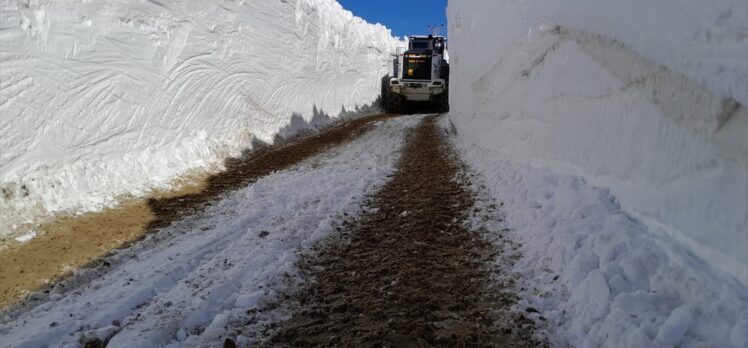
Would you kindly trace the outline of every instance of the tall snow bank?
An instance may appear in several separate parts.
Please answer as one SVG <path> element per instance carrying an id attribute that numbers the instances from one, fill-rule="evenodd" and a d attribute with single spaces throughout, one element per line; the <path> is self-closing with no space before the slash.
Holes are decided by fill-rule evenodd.
<path id="1" fill-rule="evenodd" d="M 451 120 L 468 145 L 487 150 L 501 158 L 582 176 L 593 185 L 609 188 L 626 212 L 646 223 L 652 232 L 671 236 L 706 261 L 748 284 L 748 77 L 748 3 L 742 0 L 723 0 L 712 2 L 670 0 L 654 2 L 646 1 L 541 0 L 519 1 L 451 1 L 448 12 L 452 71 L 451 84 Z"/>
<path id="2" fill-rule="evenodd" d="M 177 174 L 221 163 L 223 158 L 249 146 L 254 138 L 270 143 L 276 134 L 287 135 L 301 127 L 314 126 L 331 116 L 373 103 L 378 95 L 381 76 L 387 73 L 386 60 L 399 43 L 384 26 L 368 24 L 330 0 L 234 1 L 206 0 L 174 1 L 106 0 L 76 1 L 50 0 L 0 0 L 0 225 L 0 236 L 8 234 L 11 226 L 39 214 L 71 209 L 92 209 L 112 202 L 117 194 L 143 195 L 150 187 L 167 185 Z"/>

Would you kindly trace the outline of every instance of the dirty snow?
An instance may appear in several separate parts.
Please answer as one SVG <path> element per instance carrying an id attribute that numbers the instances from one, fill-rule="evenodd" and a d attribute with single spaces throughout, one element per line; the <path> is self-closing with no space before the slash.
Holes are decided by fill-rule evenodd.
<path id="1" fill-rule="evenodd" d="M 264 285 L 275 278 L 287 274 L 293 275 L 297 253 L 333 232 L 343 213 L 356 215 L 365 195 L 373 193 L 393 171 L 406 128 L 414 126 L 421 118 L 412 117 L 379 122 L 375 129 L 349 144 L 308 160 L 295 168 L 275 173 L 227 196 L 198 215 L 168 227 L 135 246 L 118 252 L 109 259 L 111 270 L 103 275 L 96 275 L 97 270 L 86 270 L 55 288 L 49 298 L 33 309 L 7 314 L 0 325 L 0 341 L 12 347 L 76 347 L 81 338 L 108 337 L 116 333 L 107 347 L 193 346 L 212 342 L 222 344 L 225 325 L 234 318 L 273 296 Z"/>
<path id="2" fill-rule="evenodd" d="M 650 232 L 673 239 L 716 268 L 748 284 L 748 95 L 748 2 L 743 0 L 697 1 L 594 1 L 582 0 L 562 1 L 535 0 L 522 2 L 506 1 L 451 2 L 449 8 L 449 32 L 452 57 L 451 118 L 467 143 L 492 151 L 501 158 L 578 176 L 595 186 L 608 188 L 626 213 L 647 225 Z"/>
<path id="3" fill-rule="evenodd" d="M 91 210 L 113 203 L 119 195 L 144 195 L 153 187 L 167 187 L 176 176 L 195 170 L 212 170 L 221 165 L 221 160 L 251 146 L 253 139 L 271 143 L 276 135 L 288 136 L 303 128 L 319 126 L 332 117 L 358 111 L 378 99 L 380 77 L 388 72 L 387 59 L 399 44 L 382 25 L 372 25 L 346 11 L 335 0 L 233 1 L 161 1 L 115 0 L 70 1 L 0 0 L 0 207 L 0 236 L 6 235 L 43 215 L 64 210 Z"/>

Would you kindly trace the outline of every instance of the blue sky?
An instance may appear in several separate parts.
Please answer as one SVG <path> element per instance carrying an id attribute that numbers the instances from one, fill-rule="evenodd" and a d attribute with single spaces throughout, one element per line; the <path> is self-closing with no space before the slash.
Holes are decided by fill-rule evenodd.
<path id="1" fill-rule="evenodd" d="M 337 0 L 346 9 L 351 11 L 355 15 L 361 17 L 367 21 L 373 23 L 380 23 L 391 29 L 394 36 L 398 36 L 403 37 L 409 35 L 424 35 L 428 34 L 427 24 L 443 24 L 446 26 L 439 33 L 446 36 L 447 32 L 446 25 L 447 25 L 446 14 L 447 0 Z"/>

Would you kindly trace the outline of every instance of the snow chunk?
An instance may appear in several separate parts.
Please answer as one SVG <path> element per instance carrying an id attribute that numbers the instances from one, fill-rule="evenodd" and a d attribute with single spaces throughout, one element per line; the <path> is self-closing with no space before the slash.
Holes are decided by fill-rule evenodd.
<path id="1" fill-rule="evenodd" d="M 201 335 L 201 340 L 211 341 L 215 341 L 220 337 L 225 334 L 226 330 L 225 326 L 227 325 L 229 318 L 228 313 L 222 313 L 217 315 L 216 315 L 211 323 L 204 331 Z"/>
<path id="2" fill-rule="evenodd" d="M 264 292 L 262 289 L 257 291 L 250 294 L 240 295 L 237 299 L 235 305 L 236 307 L 245 308 L 249 309 L 255 307 L 260 299 L 264 296 Z"/>
<path id="3" fill-rule="evenodd" d="M 682 306 L 673 310 L 670 316 L 668 317 L 660 328 L 657 334 L 656 339 L 661 342 L 675 346 L 679 345 L 683 341 L 685 333 L 686 333 L 693 323 L 694 319 L 690 309 L 688 306 Z"/>
<path id="4" fill-rule="evenodd" d="M 180 328 L 177 332 L 176 337 L 177 341 L 182 342 L 186 340 L 188 336 L 188 335 L 185 329 L 184 328 Z"/>
<path id="5" fill-rule="evenodd" d="M 602 319 L 608 312 L 608 304 L 610 300 L 610 289 L 602 273 L 598 270 L 594 270 L 580 283 L 574 289 L 571 294 L 569 302 L 571 307 L 575 309 L 573 314 L 575 318 L 574 321 L 578 330 L 586 331 L 593 322 Z"/>

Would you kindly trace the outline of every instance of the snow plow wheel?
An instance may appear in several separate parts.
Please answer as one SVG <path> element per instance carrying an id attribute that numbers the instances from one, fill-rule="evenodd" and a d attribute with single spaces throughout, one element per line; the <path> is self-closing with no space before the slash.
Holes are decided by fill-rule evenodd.
<path id="1" fill-rule="evenodd" d="M 385 105 L 385 112 L 399 114 L 404 112 L 404 97 L 398 94 L 389 92 L 386 94 Z"/>
<path id="2" fill-rule="evenodd" d="M 389 83 L 390 78 L 389 75 L 385 75 L 381 80 L 380 101 L 380 107 L 386 111 L 388 107 L 387 102 L 389 93 L 388 89 Z"/>
<path id="3" fill-rule="evenodd" d="M 449 101 L 448 94 L 446 91 L 444 94 L 443 92 L 439 98 L 438 104 L 439 112 L 444 113 L 448 112 L 449 110 Z"/>

